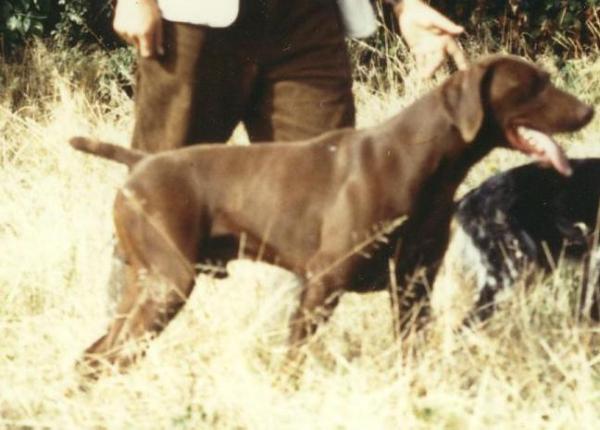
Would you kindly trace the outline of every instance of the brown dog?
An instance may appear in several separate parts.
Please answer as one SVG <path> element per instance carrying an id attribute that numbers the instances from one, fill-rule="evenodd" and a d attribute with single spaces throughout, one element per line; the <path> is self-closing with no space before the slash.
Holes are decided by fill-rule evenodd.
<path id="1" fill-rule="evenodd" d="M 400 314 L 424 296 L 447 244 L 454 192 L 471 166 L 496 146 L 507 146 L 535 156 L 568 176 L 570 169 L 562 151 L 546 134 L 578 130 L 593 116 L 593 109 L 550 84 L 548 74 L 515 57 L 494 56 L 450 77 L 445 83 L 381 125 L 365 130 L 342 129 L 304 142 L 247 146 L 201 145 L 149 155 L 79 137 L 70 141 L 75 148 L 129 165 L 133 171 L 115 199 L 114 213 L 117 234 L 127 265 L 127 282 L 117 315 L 106 334 L 86 350 L 85 361 L 94 368 L 100 359 L 123 367 L 133 359 L 121 349 L 127 340 L 160 332 L 183 306 L 195 283 L 194 263 L 205 260 L 231 260 L 241 255 L 263 258 L 295 272 L 305 281 L 299 308 L 291 320 L 292 352 L 316 329 L 317 322 L 330 316 L 342 291 L 371 291 L 385 286 L 390 259 L 395 262 Z M 404 216 L 408 217 L 405 223 L 396 222 Z"/>

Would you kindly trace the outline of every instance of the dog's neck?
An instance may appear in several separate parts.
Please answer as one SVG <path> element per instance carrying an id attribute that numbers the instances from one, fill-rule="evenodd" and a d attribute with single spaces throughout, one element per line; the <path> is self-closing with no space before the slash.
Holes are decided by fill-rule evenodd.
<path id="1" fill-rule="evenodd" d="M 379 126 L 372 129 L 374 140 L 377 144 L 381 170 L 393 170 L 388 177 L 397 179 L 395 183 L 389 185 L 389 198 L 398 197 L 398 201 L 404 200 L 396 193 L 409 184 L 415 192 L 415 206 L 409 209 L 420 211 L 421 200 L 430 201 L 432 206 L 444 206 L 451 205 L 457 188 L 466 176 L 470 168 L 480 160 L 491 150 L 492 146 L 490 142 L 479 142 L 476 135 L 474 142 L 466 143 L 444 109 L 439 89 L 431 92 Z M 415 121 L 414 118 L 422 118 L 422 121 Z M 407 169 L 407 163 L 412 165 Z M 479 135 L 484 134 L 482 129 Z M 428 184 L 436 184 L 435 187 Z M 426 195 L 426 199 L 421 198 Z"/>
<path id="2" fill-rule="evenodd" d="M 489 135 L 489 129 L 483 128 L 472 142 L 465 142 L 460 132 L 443 108 L 438 91 L 434 91 L 398 114 L 379 127 L 373 129 L 375 142 L 381 143 L 378 152 L 394 159 L 394 167 L 389 167 L 389 160 L 381 163 L 380 168 L 395 170 L 389 177 L 394 179 L 386 189 L 384 199 L 388 199 L 386 211 L 394 216 L 408 215 L 408 220 L 395 237 L 402 237 L 401 243 L 412 244 L 419 242 L 419 246 L 402 246 L 395 251 L 399 256 L 396 268 L 396 278 L 401 284 L 415 277 L 420 267 L 427 267 L 425 275 L 430 282 L 434 277 L 449 239 L 450 224 L 454 210 L 454 198 L 457 188 L 464 179 L 471 167 L 484 157 L 493 146 L 480 137 Z M 410 207 L 405 207 L 406 195 L 401 195 L 400 190 L 411 189 Z M 377 139 L 378 132 L 388 134 L 387 138 Z M 423 121 L 414 121 L 420 117 Z"/>

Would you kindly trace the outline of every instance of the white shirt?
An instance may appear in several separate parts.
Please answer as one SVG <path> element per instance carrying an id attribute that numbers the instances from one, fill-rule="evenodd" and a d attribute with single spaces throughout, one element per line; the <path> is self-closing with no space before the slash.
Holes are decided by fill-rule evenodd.
<path id="1" fill-rule="evenodd" d="M 366 37 L 372 34 L 376 29 L 376 25 L 377 23 L 374 12 L 369 0 L 337 0 L 345 27 L 347 36 L 359 38 Z"/>
<path id="2" fill-rule="evenodd" d="M 239 10 L 239 0 L 158 0 L 158 5 L 161 11 L 163 18 L 169 21 L 187 23 L 201 25 L 206 25 L 212 27 L 226 27 L 232 24 L 237 17 Z"/>
<path id="3" fill-rule="evenodd" d="M 235 21 L 239 12 L 239 0 L 158 0 L 158 4 L 164 19 L 171 21 L 216 27 L 227 27 Z M 373 33 L 376 28 L 376 19 L 369 0 L 337 0 L 342 16 L 346 30 L 346 34 L 351 37 L 365 37 Z"/>

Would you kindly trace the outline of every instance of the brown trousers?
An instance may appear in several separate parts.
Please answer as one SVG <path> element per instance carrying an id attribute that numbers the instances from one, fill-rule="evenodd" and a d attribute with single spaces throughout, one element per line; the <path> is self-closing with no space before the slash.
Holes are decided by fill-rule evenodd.
<path id="1" fill-rule="evenodd" d="M 136 93 L 136 120 L 132 146 L 152 152 L 175 148 L 191 143 L 227 141 L 238 123 L 243 122 L 251 141 L 285 141 L 305 139 L 335 128 L 354 125 L 354 108 L 351 72 L 344 37 L 344 31 L 335 0 L 241 0 L 239 17 L 232 26 L 222 29 L 164 21 L 166 54 L 161 58 L 139 59 Z"/>

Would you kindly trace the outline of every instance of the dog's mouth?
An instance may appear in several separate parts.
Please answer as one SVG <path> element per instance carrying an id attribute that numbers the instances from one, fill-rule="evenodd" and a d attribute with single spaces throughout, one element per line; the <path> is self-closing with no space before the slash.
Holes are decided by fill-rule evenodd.
<path id="1" fill-rule="evenodd" d="M 572 172 L 569 162 L 562 148 L 548 135 L 540 131 L 523 126 L 506 127 L 506 137 L 512 147 L 536 159 L 545 165 L 550 165 L 560 173 L 565 176 L 570 176 Z"/>

